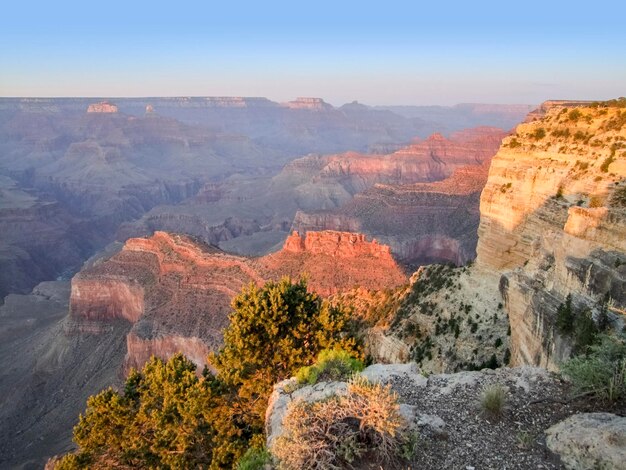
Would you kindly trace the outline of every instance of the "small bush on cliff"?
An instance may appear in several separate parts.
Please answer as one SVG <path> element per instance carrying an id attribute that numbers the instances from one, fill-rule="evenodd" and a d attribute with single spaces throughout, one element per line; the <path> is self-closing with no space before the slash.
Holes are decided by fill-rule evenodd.
<path id="1" fill-rule="evenodd" d="M 557 310 L 556 324 L 558 331 L 562 334 L 571 334 L 574 328 L 574 324 L 575 316 L 572 310 L 572 304 L 571 306 L 572 297 L 570 293 L 566 299 L 565 303 L 560 304 Z"/>
<path id="2" fill-rule="evenodd" d="M 237 465 L 237 470 L 263 470 L 266 464 L 270 463 L 271 457 L 269 453 L 265 448 L 261 449 L 255 448 L 249 448 L 239 461 Z"/>
<path id="3" fill-rule="evenodd" d="M 536 140 L 540 140 L 544 138 L 546 136 L 546 132 L 544 128 L 540 127 L 541 128 L 538 128 L 533 132 L 531 136 Z"/>
<path id="4" fill-rule="evenodd" d="M 301 384 L 307 383 L 312 385 L 320 381 L 335 381 L 348 378 L 352 373 L 361 371 L 364 367 L 363 362 L 353 357 L 346 351 L 339 349 L 327 349 L 320 352 L 314 365 L 301 368 L 296 375 L 297 382 Z"/>
<path id="5" fill-rule="evenodd" d="M 591 393 L 611 401 L 626 397 L 626 334 L 600 334 L 598 344 L 591 346 L 587 354 L 577 356 L 562 364 L 561 371 L 571 379 L 577 393 Z"/>
<path id="6" fill-rule="evenodd" d="M 407 443 L 411 442 L 411 437 L 406 428 L 406 423 L 400 414 L 397 396 L 389 387 L 371 383 L 361 377 L 350 380 L 347 395 L 312 403 L 297 401 L 291 404 L 284 419 L 284 434 L 277 439 L 273 452 L 280 462 L 280 468 L 292 470 L 342 468 L 349 467 L 366 452 L 383 462 L 392 462 L 401 456 Z"/>

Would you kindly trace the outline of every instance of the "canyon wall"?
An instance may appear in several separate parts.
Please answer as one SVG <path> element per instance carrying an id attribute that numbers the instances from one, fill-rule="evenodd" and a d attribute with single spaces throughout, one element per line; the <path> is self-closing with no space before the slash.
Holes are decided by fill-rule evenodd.
<path id="1" fill-rule="evenodd" d="M 260 258 L 253 259 L 230 255 L 187 236 L 158 232 L 149 238 L 136 238 L 128 240 L 121 251 L 105 260 L 97 261 L 72 278 L 70 305 L 71 318 L 78 322 L 76 330 L 97 333 L 102 325 L 117 319 L 124 319 L 132 325 L 127 337 L 127 353 L 124 370 L 141 367 L 152 354 L 166 359 L 180 351 L 196 362 L 199 372 L 205 364 L 208 353 L 220 347 L 223 329 L 227 326 L 231 300 L 246 285 L 253 283 L 260 285 L 287 275 L 294 279 L 306 273 L 310 289 L 322 295 L 327 295 L 358 286 L 374 289 L 384 285 L 395 287 L 406 283 L 407 277 L 391 256 L 389 247 L 368 241 L 360 234 L 336 232 L 310 232 L 303 237 L 296 233 L 288 238 L 282 250 Z"/>
<path id="2" fill-rule="evenodd" d="M 623 196 L 626 184 L 626 112 L 618 108 L 588 107 L 581 103 L 553 102 L 545 106 L 543 118 L 519 125 L 514 135 L 506 139 L 491 165 L 488 182 L 481 196 L 481 221 L 479 231 L 477 267 L 502 274 L 499 283 L 511 324 L 511 349 L 513 364 L 534 364 L 552 368 L 569 355 L 572 342 L 555 328 L 556 310 L 568 295 L 572 295 L 573 308 L 579 312 L 589 308 L 595 315 L 606 298 L 610 309 L 620 317 L 626 305 L 626 209 Z"/>
<path id="3" fill-rule="evenodd" d="M 531 364 L 554 369 L 571 354 L 576 344 L 576 333 L 557 327 L 557 312 L 570 295 L 574 318 L 589 314 L 598 321 L 602 311 L 608 311 L 609 323 L 618 330 L 623 327 L 626 308 L 626 109 L 607 106 L 589 106 L 588 102 L 547 102 L 505 139 L 491 163 L 486 184 L 480 197 L 480 216 L 476 261 L 472 266 L 441 272 L 435 267 L 422 268 L 414 275 L 411 289 L 402 294 L 399 301 L 389 307 L 393 313 L 388 323 L 379 323 L 369 336 L 370 351 L 376 360 L 393 361 L 399 358 L 412 358 L 428 370 L 441 371 L 506 363 L 514 365 Z"/>

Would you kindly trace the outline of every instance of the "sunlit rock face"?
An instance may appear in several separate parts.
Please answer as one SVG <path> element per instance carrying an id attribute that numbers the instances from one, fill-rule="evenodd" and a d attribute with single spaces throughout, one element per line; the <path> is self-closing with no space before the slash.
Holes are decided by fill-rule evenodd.
<path id="1" fill-rule="evenodd" d="M 513 363 L 554 367 L 570 353 L 570 342 L 554 329 L 556 310 L 568 294 L 572 294 L 575 309 L 591 308 L 593 312 L 606 295 L 614 313 L 619 315 L 626 305 L 626 208 L 618 200 L 626 184 L 626 126 L 622 125 L 624 111 L 616 108 L 591 108 L 579 103 L 547 103 L 535 119 L 518 126 L 515 134 L 505 139 L 501 148 L 492 161 L 487 184 L 481 195 L 477 268 L 501 273 L 500 288 L 511 323 L 511 346 Z"/>
<path id="2" fill-rule="evenodd" d="M 87 113 L 117 113 L 119 108 L 115 105 L 106 101 L 97 103 L 90 104 L 87 109 Z"/>
<path id="3" fill-rule="evenodd" d="M 207 355 L 221 345 L 223 329 L 227 326 L 231 300 L 246 285 L 253 283 L 261 285 L 270 280 L 277 280 L 286 275 L 294 279 L 306 273 L 310 289 L 324 296 L 359 285 L 370 289 L 382 286 L 396 287 L 406 282 L 406 276 L 391 256 L 389 247 L 367 239 L 361 234 L 338 232 L 310 232 L 302 236 L 296 233 L 289 237 L 281 251 L 256 259 L 234 256 L 186 236 L 157 232 L 152 237 L 129 239 L 119 253 L 82 271 L 72 279 L 70 306 L 71 316 L 76 322 L 78 331 L 98 332 L 98 325 L 120 319 L 126 320 L 133 325 L 127 337 L 127 354 L 124 369 L 141 367 L 151 355 L 167 358 L 180 351 L 196 362 L 200 371 L 205 364 Z"/>

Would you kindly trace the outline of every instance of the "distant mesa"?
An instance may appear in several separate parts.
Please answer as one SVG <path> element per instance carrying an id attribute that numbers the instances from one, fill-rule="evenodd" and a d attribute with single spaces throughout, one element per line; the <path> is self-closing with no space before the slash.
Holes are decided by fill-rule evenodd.
<path id="1" fill-rule="evenodd" d="M 89 113 L 117 113 L 119 108 L 115 105 L 107 101 L 103 101 L 99 103 L 94 103 L 89 105 L 87 111 Z"/>
<path id="2" fill-rule="evenodd" d="M 304 109 L 320 111 L 333 109 L 333 106 L 325 102 L 322 98 L 308 97 L 297 97 L 296 100 L 288 102 L 282 105 L 290 109 Z"/>

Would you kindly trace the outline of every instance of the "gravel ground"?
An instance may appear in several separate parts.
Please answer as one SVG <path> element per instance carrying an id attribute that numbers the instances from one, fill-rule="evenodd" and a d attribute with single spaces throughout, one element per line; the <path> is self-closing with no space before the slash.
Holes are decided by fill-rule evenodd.
<path id="1" fill-rule="evenodd" d="M 595 411 L 601 409 L 624 414 L 624 403 L 611 406 L 585 398 L 569 401 L 568 385 L 555 376 L 541 369 L 521 368 L 490 370 L 449 375 L 436 375 L 429 377 L 427 387 L 416 387 L 410 378 L 394 378 L 392 382 L 393 387 L 400 397 L 400 401 L 415 406 L 416 415 L 425 414 L 439 416 L 445 423 L 444 429 L 438 431 L 426 425 L 421 430 L 416 456 L 408 467 L 412 470 L 421 469 L 453 469 L 472 470 L 495 469 L 564 469 L 557 457 L 546 448 L 544 431 L 552 425 L 577 412 Z M 505 406 L 499 417 L 485 415 L 480 404 L 483 388 L 495 384 L 503 385 L 507 391 Z"/>

